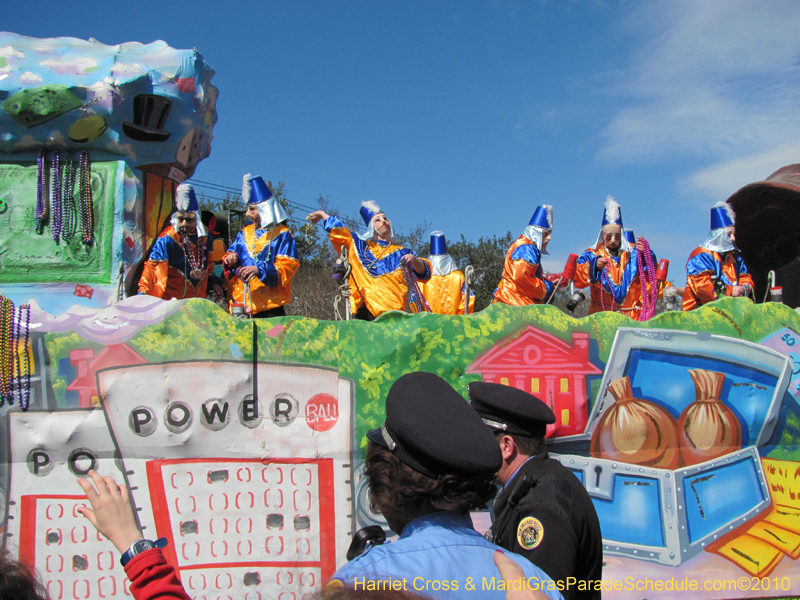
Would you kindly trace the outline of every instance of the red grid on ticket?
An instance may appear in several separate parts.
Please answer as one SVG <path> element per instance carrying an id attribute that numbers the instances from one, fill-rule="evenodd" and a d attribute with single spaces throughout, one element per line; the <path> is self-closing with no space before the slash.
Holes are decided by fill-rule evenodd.
<path id="1" fill-rule="evenodd" d="M 297 597 L 314 594 L 335 572 L 335 523 L 333 461 L 329 459 L 299 459 L 268 460 L 190 459 L 174 459 L 147 461 L 147 476 L 157 534 L 170 540 L 164 551 L 168 561 L 176 567 L 189 593 L 202 591 L 252 591 L 252 598 L 260 597 L 256 589 L 289 590 L 301 592 Z"/>
<path id="2" fill-rule="evenodd" d="M 101 535 L 84 516 L 77 512 L 78 507 L 90 505 L 85 495 L 25 495 L 21 497 L 19 562 L 38 572 L 45 578 L 48 594 L 52 600 L 96 598 L 131 597 L 128 580 L 119 562 L 118 552 L 111 542 Z"/>

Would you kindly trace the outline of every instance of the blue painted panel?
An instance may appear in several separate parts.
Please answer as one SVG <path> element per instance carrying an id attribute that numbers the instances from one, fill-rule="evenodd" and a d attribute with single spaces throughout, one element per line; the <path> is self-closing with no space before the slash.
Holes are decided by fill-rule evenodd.
<path id="1" fill-rule="evenodd" d="M 753 457 L 747 457 L 741 460 L 712 469 L 684 479 L 682 492 L 685 503 L 690 542 L 695 542 L 748 512 L 764 500 L 761 484 Z"/>
<path id="2" fill-rule="evenodd" d="M 755 443 L 765 423 L 778 380 L 778 374 L 769 374 L 741 365 L 715 359 L 638 349 L 632 350 L 624 374 L 629 376 L 635 397 L 653 401 L 667 409 L 677 418 L 684 409 L 696 399 L 695 387 L 688 369 L 702 369 L 724 373 L 726 377 L 720 399 L 733 410 L 742 425 L 742 447 Z"/>
<path id="3" fill-rule="evenodd" d="M 665 547 L 661 506 L 660 482 L 656 479 L 615 474 L 612 501 L 592 497 L 602 527 L 603 539 L 646 546 Z"/>

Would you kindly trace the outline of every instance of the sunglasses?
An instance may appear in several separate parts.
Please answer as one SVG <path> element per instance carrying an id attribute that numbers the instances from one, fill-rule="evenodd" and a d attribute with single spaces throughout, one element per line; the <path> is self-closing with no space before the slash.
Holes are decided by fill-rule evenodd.
<path id="1" fill-rule="evenodd" d="M 610 233 L 605 235 L 605 239 L 606 241 L 619 240 L 621 239 L 621 234 L 617 233 Z"/>

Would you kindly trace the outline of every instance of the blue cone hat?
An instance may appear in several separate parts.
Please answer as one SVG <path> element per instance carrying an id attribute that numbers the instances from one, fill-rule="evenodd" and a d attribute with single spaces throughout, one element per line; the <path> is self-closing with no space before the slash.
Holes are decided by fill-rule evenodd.
<path id="1" fill-rule="evenodd" d="M 611 224 L 619 225 L 621 228 L 623 225 L 621 214 L 621 207 L 612 196 L 608 195 L 606 199 L 604 209 L 602 223 L 601 227 Z"/>
<path id="2" fill-rule="evenodd" d="M 246 174 L 244 178 L 242 193 L 243 201 L 247 204 L 255 203 L 257 204 L 272 198 L 272 193 L 269 187 L 263 179 L 259 176 L 253 176 Z"/>
<path id="3" fill-rule="evenodd" d="M 364 221 L 366 226 L 369 227 L 372 220 L 377 214 L 381 212 L 379 207 L 374 201 L 370 200 L 368 201 L 362 202 L 362 206 L 360 209 L 360 213 Z"/>
<path id="4" fill-rule="evenodd" d="M 719 203 L 711 209 L 710 218 L 710 226 L 711 230 L 722 228 L 734 225 L 733 215 L 728 203 Z"/>
<path id="5" fill-rule="evenodd" d="M 539 227 L 546 230 L 553 230 L 553 213 L 552 206 L 548 205 L 543 205 L 537 207 L 528 225 Z"/>
<path id="6" fill-rule="evenodd" d="M 175 206 L 177 211 L 184 212 L 196 212 L 199 210 L 199 206 L 195 191 L 191 185 L 187 183 L 182 183 L 177 187 L 175 195 Z"/>
<path id="7" fill-rule="evenodd" d="M 242 197 L 245 204 L 256 204 L 261 220 L 261 227 L 264 228 L 281 223 L 288 220 L 288 215 L 283 207 L 274 197 L 267 183 L 259 176 L 251 176 L 248 172 L 243 179 Z"/>
<path id="8" fill-rule="evenodd" d="M 448 253 L 447 249 L 446 240 L 444 233 L 440 231 L 435 231 L 431 233 L 430 244 L 430 255 L 435 256 L 440 255 L 444 255 Z"/>

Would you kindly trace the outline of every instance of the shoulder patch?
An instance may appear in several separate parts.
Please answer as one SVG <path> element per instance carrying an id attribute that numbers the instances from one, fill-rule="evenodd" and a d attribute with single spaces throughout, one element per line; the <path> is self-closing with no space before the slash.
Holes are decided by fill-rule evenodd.
<path id="1" fill-rule="evenodd" d="M 544 528 L 540 521 L 534 517 L 526 517 L 520 521 L 517 531 L 517 540 L 520 546 L 526 550 L 531 550 L 540 545 L 544 537 Z"/>

